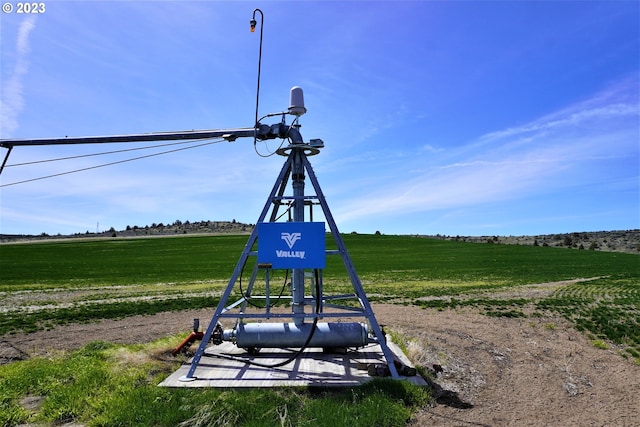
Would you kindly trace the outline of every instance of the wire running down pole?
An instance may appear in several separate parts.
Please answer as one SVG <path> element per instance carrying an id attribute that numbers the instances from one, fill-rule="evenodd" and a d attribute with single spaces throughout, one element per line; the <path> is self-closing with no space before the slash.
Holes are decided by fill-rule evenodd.
<path id="1" fill-rule="evenodd" d="M 256 97 L 255 116 L 254 125 L 256 129 L 258 128 L 259 124 L 258 121 L 259 99 L 260 88 L 261 68 L 262 45 L 263 35 L 264 19 L 264 15 L 260 8 L 256 8 L 253 12 L 253 16 L 250 23 L 251 32 L 254 32 L 257 22 L 255 18 L 256 12 L 259 12 L 261 17 L 260 30 L 259 48 L 258 65 L 257 84 Z M 257 130 L 254 136 L 254 146 L 256 145 L 257 135 Z"/>

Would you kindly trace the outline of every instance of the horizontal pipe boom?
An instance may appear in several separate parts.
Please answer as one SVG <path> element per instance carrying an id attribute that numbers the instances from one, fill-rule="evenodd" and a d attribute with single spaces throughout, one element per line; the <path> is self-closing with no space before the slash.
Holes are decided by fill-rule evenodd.
<path id="1" fill-rule="evenodd" d="M 56 145 L 71 144 L 123 143 L 132 142 L 166 141 L 177 140 L 206 139 L 213 138 L 222 138 L 232 141 L 238 138 L 245 137 L 254 137 L 256 130 L 253 128 L 240 128 L 236 129 L 208 130 L 194 130 L 188 131 L 166 132 L 106 136 L 72 137 L 25 139 L 4 139 L 0 140 L 0 147 L 8 148 L 19 146 Z"/>

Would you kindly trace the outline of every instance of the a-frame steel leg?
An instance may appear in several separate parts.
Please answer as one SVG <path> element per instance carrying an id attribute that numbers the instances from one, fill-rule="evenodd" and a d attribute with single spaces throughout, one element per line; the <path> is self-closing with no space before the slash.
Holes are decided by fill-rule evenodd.
<path id="1" fill-rule="evenodd" d="M 306 156 L 303 156 L 303 161 L 310 180 L 313 186 L 332 234 L 335 243 L 341 256 L 355 292 L 364 311 L 364 314 L 367 319 L 382 350 L 390 371 L 392 377 L 395 378 L 399 377 L 394 361 L 393 355 L 387 344 L 383 333 L 376 319 L 359 278 L 335 222 L 311 165 Z"/>
<path id="2" fill-rule="evenodd" d="M 201 343 L 196 352 L 187 375 L 181 378 L 182 382 L 196 379 L 194 375 L 198 365 L 209 343 L 222 315 L 233 306 L 227 305 L 230 296 L 241 274 L 249 256 L 256 255 L 254 248 L 258 238 L 257 231 L 257 224 L 264 222 L 271 207 L 272 209 L 269 222 L 275 222 L 278 218 L 278 211 L 290 174 L 298 175 L 301 170 L 305 169 L 315 191 L 315 197 L 320 205 L 348 275 L 356 297 L 360 304 L 360 310 L 355 311 L 367 319 L 377 342 L 380 346 L 392 377 L 399 378 L 398 372 L 395 366 L 393 354 L 387 345 L 384 335 L 376 319 L 359 278 L 336 225 L 318 181 L 303 148 L 294 147 L 289 154 L 274 185 L 256 224 L 243 251 L 204 335 Z M 301 209 L 303 201 L 293 197 L 294 202 L 298 203 L 293 209 Z M 315 298 L 323 298 L 323 295 L 315 295 Z M 319 313 L 312 314 L 322 316 L 322 308 Z M 303 200 L 309 197 L 304 195 Z M 300 180 L 299 176 L 293 178 Z"/>
<path id="3" fill-rule="evenodd" d="M 246 262 L 251 253 L 253 247 L 257 240 L 257 225 L 253 230 L 246 244 L 238 262 L 217 307 L 200 344 L 195 354 L 188 372 L 186 376 L 180 380 L 187 381 L 195 379 L 194 374 L 208 344 L 211 339 L 214 330 L 219 321 L 220 316 L 226 308 L 227 302 L 232 292 Z M 277 192 L 280 188 L 280 195 L 284 190 L 282 187 L 286 182 L 285 176 L 291 171 L 291 157 L 289 157 L 283 166 L 279 175 L 256 224 L 263 221 L 267 214 Z"/>

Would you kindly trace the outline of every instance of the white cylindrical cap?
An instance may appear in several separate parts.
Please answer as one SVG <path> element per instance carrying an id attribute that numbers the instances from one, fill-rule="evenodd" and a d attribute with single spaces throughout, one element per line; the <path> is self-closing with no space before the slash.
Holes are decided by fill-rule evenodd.
<path id="1" fill-rule="evenodd" d="M 297 86 L 293 86 L 290 91 L 290 100 L 289 113 L 298 116 L 300 116 L 306 113 L 306 109 L 304 105 L 304 97 L 302 88 Z"/>

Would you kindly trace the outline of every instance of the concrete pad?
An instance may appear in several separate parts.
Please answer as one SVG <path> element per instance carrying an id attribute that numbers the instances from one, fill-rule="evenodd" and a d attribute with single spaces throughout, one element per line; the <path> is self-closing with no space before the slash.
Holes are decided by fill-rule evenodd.
<path id="1" fill-rule="evenodd" d="M 264 365 L 273 365 L 286 360 L 295 354 L 296 350 L 282 349 L 264 349 L 257 355 L 251 356 L 231 343 L 225 343 L 209 347 L 201 359 L 195 372 L 195 379 L 190 381 L 181 381 L 189 371 L 191 360 L 158 385 L 168 387 L 252 388 L 287 386 L 346 387 L 360 385 L 372 379 L 367 370 L 368 364 L 385 364 L 384 357 L 379 345 L 373 345 L 341 354 L 328 354 L 319 349 L 308 349 L 287 365 L 275 368 L 259 366 L 247 362 L 258 363 Z M 406 365 L 411 366 L 408 360 L 398 347 L 389 342 L 388 344 L 392 352 Z M 428 385 L 420 375 L 411 377 L 402 377 L 402 379 L 421 385 Z"/>

